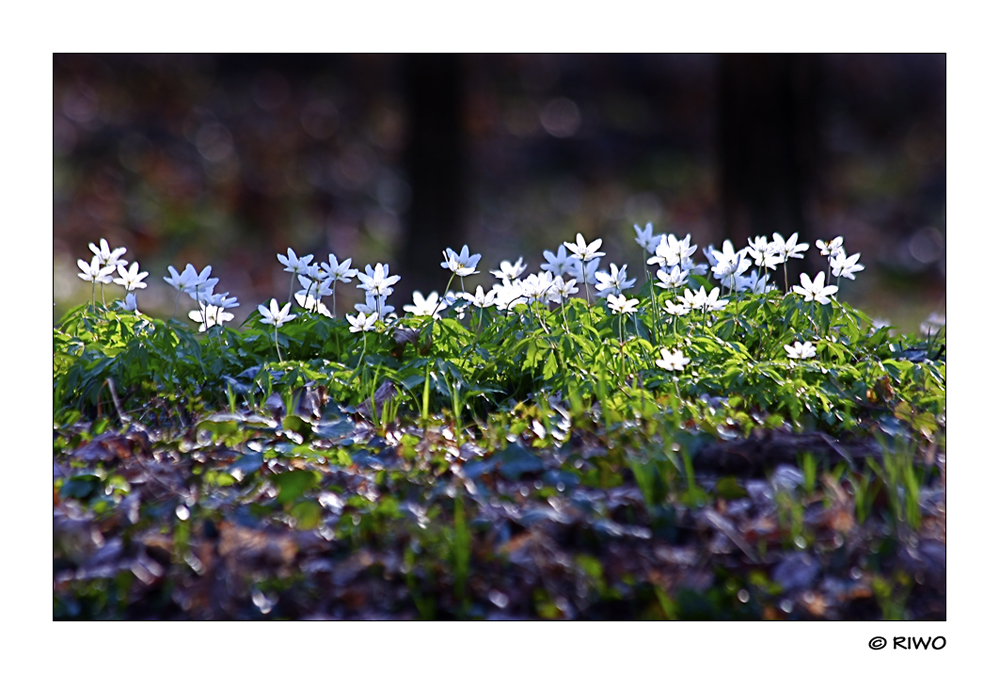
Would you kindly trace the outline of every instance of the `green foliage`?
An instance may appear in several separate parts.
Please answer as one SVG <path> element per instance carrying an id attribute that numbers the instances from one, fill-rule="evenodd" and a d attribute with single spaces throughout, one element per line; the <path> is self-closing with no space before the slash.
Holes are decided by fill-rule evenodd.
<path id="1" fill-rule="evenodd" d="M 508 611 L 545 617 L 743 618 L 774 615 L 784 599 L 762 561 L 767 553 L 825 546 L 850 527 L 866 560 L 854 560 L 885 617 L 906 616 L 910 583 L 882 564 L 896 553 L 880 539 L 889 529 L 902 538 L 923 526 L 922 492 L 937 476 L 921 453 L 945 446 L 945 365 L 941 343 L 873 328 L 868 317 L 843 303 L 818 306 L 792 294 L 731 296 L 722 311 L 673 317 L 652 306 L 674 295 L 644 287 L 637 314 L 625 318 L 576 298 L 554 309 L 539 305 L 470 311 L 467 319 L 407 317 L 368 333 L 350 333 L 346 321 L 305 314 L 275 331 L 253 314 L 240 331 L 217 326 L 200 335 L 181 323 L 86 305 L 72 310 L 54 330 L 55 496 L 117 537 L 155 553 L 161 537 L 171 538 L 168 554 L 144 553 L 124 567 L 136 577 L 88 578 L 73 571 L 86 564 L 94 534 L 72 535 L 76 516 L 57 523 L 57 577 L 68 579 L 55 596 L 57 617 L 137 616 L 140 605 L 153 612 L 198 587 L 185 581 L 211 550 L 240 559 L 225 569 L 244 569 L 254 597 L 233 614 L 251 617 L 290 606 L 272 602 L 289 588 L 327 598 L 289 562 L 283 530 L 317 532 L 331 553 L 297 553 L 353 589 L 389 579 L 405 588 L 377 597 L 406 599 L 386 611 L 425 618 L 480 617 L 505 606 L 519 591 L 496 582 L 511 576 L 512 560 L 537 562 L 552 554 L 546 528 L 565 527 L 559 540 L 574 547 L 545 566 L 570 580 L 565 588 L 539 571 Z M 796 449 L 785 462 L 801 467 L 801 487 L 773 495 L 769 532 L 751 542 L 716 516 L 694 522 L 692 516 L 756 498 L 745 477 L 724 472 L 707 476 L 697 470 L 706 446 L 811 432 L 842 441 L 878 438 L 882 452 L 854 462 Z M 649 541 L 679 547 L 661 554 L 673 561 L 710 525 L 734 545 L 726 562 L 704 570 L 716 583 L 704 594 L 676 585 L 655 569 L 633 571 L 633 561 L 655 561 Z M 796 341 L 814 343 L 817 356 L 793 361 L 784 348 Z M 680 371 L 658 367 L 662 348 L 690 359 Z M 819 505 L 839 515 L 821 523 L 810 509 Z M 271 543 L 253 548 L 266 530 Z M 268 575 L 252 566 L 273 565 Z"/>
<path id="2" fill-rule="evenodd" d="M 162 421 L 180 413 L 243 405 L 258 409 L 275 390 L 284 396 L 309 382 L 323 386 L 340 405 L 361 406 L 386 382 L 393 382 L 405 395 L 391 398 L 389 413 L 379 404 L 379 423 L 384 427 L 392 417 L 412 415 L 425 419 L 444 408 L 461 424 L 483 418 L 507 400 L 522 400 L 544 390 L 585 409 L 599 403 L 609 422 L 631 417 L 637 406 L 677 403 L 681 414 L 703 411 L 698 402 L 718 397 L 728 400 L 728 417 L 743 436 L 774 414 L 798 429 L 818 429 L 840 435 L 888 413 L 928 439 L 938 430 L 944 411 L 944 362 L 930 352 L 931 344 L 916 338 L 891 339 L 886 328 L 874 330 L 865 314 L 839 303 L 823 306 L 776 292 L 732 299 L 722 311 L 709 316 L 696 311 L 682 317 L 656 316 L 648 296 L 640 294 L 640 313 L 630 322 L 575 298 L 559 309 L 518 306 L 506 315 L 491 307 L 467 327 L 454 318 L 406 317 L 395 327 L 362 335 L 349 333 L 345 322 L 308 314 L 276 331 L 284 361 L 275 364 L 275 333 L 251 317 L 242 332 L 216 326 L 200 337 L 177 322 L 83 306 L 70 312 L 55 331 L 54 379 L 56 419 L 65 420 L 76 410 L 91 416 L 113 404 L 109 380 L 120 396 L 124 412 Z M 680 372 L 665 371 L 653 364 L 661 348 L 681 351 L 691 362 Z M 789 360 L 783 346 L 812 340 L 818 350 L 814 359 Z M 414 329 L 417 339 L 399 344 L 392 337 L 399 328 Z"/>

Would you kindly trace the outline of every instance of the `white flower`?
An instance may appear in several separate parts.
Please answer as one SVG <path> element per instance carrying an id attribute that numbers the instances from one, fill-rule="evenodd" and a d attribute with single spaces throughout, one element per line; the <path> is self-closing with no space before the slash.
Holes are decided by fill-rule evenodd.
<path id="1" fill-rule="evenodd" d="M 366 265 L 365 273 L 358 273 L 357 278 L 361 283 L 357 286 L 368 293 L 379 296 L 388 296 L 393 292 L 391 286 L 400 280 L 400 275 L 395 275 L 389 276 L 389 268 L 388 264 L 377 263 L 374 269 L 370 265 Z"/>
<path id="2" fill-rule="evenodd" d="M 836 286 L 825 286 L 825 273 L 821 271 L 816 276 L 814 282 L 804 272 L 800 276 L 801 286 L 797 285 L 792 287 L 792 292 L 803 295 L 806 301 L 815 301 L 825 305 L 830 303 L 830 297 L 838 290 Z"/>
<path id="3" fill-rule="evenodd" d="M 321 315 L 332 318 L 332 315 L 321 299 L 314 295 L 309 293 L 305 290 L 299 290 L 294 295 L 296 302 L 308 312 L 315 312 Z"/>
<path id="4" fill-rule="evenodd" d="M 557 276 L 565 274 L 574 274 L 576 269 L 577 260 L 567 256 L 566 246 L 562 244 L 558 247 L 556 255 L 547 250 L 543 251 L 543 255 L 547 262 L 540 265 L 541 270 L 548 271 Z"/>
<path id="5" fill-rule="evenodd" d="M 521 285 L 521 289 L 525 297 L 532 302 L 547 303 L 550 299 L 550 293 L 552 293 L 554 282 L 552 274 L 548 271 L 537 274 L 532 274 L 525 278 Z"/>
<path id="6" fill-rule="evenodd" d="M 213 266 L 206 266 L 200 274 L 189 262 L 182 274 L 178 275 L 176 271 L 172 266 L 167 267 L 171 274 L 171 278 L 163 277 L 168 284 L 189 295 L 193 299 L 197 300 L 200 293 L 211 293 L 218 282 L 218 278 L 209 278 Z"/>
<path id="7" fill-rule="evenodd" d="M 221 325 L 225 322 L 233 319 L 234 315 L 225 311 L 222 307 L 200 303 L 200 310 L 191 310 L 188 315 L 191 320 L 199 322 L 199 332 L 203 332 L 215 325 Z"/>
<path id="8" fill-rule="evenodd" d="M 120 256 L 125 253 L 127 249 L 122 247 L 111 250 L 106 240 L 102 238 L 99 247 L 92 243 L 87 244 L 92 252 L 93 252 L 100 262 L 102 266 L 110 266 L 114 267 L 128 263 L 124 260 L 120 260 Z"/>
<path id="9" fill-rule="evenodd" d="M 335 279 L 328 274 L 323 274 L 325 278 L 321 281 L 311 278 L 305 275 L 298 275 L 299 282 L 303 286 L 303 290 L 297 291 L 294 295 L 296 302 L 308 312 L 317 312 L 322 315 L 332 318 L 332 314 L 322 301 L 323 297 L 334 295 L 331 287 Z"/>
<path id="10" fill-rule="evenodd" d="M 229 298 L 229 292 L 222 294 L 216 294 L 201 292 L 198 296 L 198 303 L 226 309 L 239 306 L 237 297 Z"/>
<path id="11" fill-rule="evenodd" d="M 761 275 L 756 269 L 751 271 L 749 275 L 744 275 L 733 277 L 725 277 L 720 280 L 720 284 L 726 288 L 732 289 L 735 281 L 735 290 L 739 292 L 748 291 L 759 294 L 767 292 L 776 288 L 774 285 L 768 285 L 769 275 L 765 274 Z"/>
<path id="12" fill-rule="evenodd" d="M 682 270 L 691 274 L 702 275 L 702 276 L 706 274 L 708 270 L 708 265 L 705 263 L 694 264 L 692 259 L 689 257 L 687 258 L 683 258 L 680 266 Z"/>
<path id="13" fill-rule="evenodd" d="M 668 299 L 669 300 L 665 300 L 665 308 L 668 314 L 675 316 L 681 316 L 687 314 L 690 310 L 689 305 L 682 301 L 676 305 Z"/>
<path id="14" fill-rule="evenodd" d="M 598 251 L 602 243 L 602 239 L 598 238 L 587 244 L 582 235 L 579 232 L 576 237 L 576 243 L 564 242 L 565 247 L 570 251 L 573 257 L 585 263 L 589 262 L 594 259 L 605 255 L 605 253 Z"/>
<path id="15" fill-rule="evenodd" d="M 839 253 L 843 253 L 843 237 L 839 236 L 830 241 L 818 240 L 816 241 L 816 245 L 822 256 L 835 256 Z"/>
<path id="16" fill-rule="evenodd" d="M 591 261 L 584 263 L 576 259 L 571 259 L 574 264 L 571 272 L 578 283 L 585 283 L 593 285 L 597 283 L 596 274 L 600 261 L 599 257 L 591 260 Z"/>
<path id="17" fill-rule="evenodd" d="M 615 314 L 630 314 L 636 312 L 639 301 L 638 299 L 628 299 L 623 295 L 616 296 L 610 294 L 607 298 L 609 309 Z"/>
<path id="18" fill-rule="evenodd" d="M 651 265 L 655 264 L 661 267 L 679 265 L 680 263 L 680 257 L 679 252 L 675 247 L 671 247 L 668 239 L 666 235 L 661 235 L 659 240 L 654 249 L 654 255 L 647 259 L 647 264 Z"/>
<path id="19" fill-rule="evenodd" d="M 655 282 L 656 286 L 669 290 L 679 288 L 685 285 L 689 276 L 689 272 L 681 269 L 680 265 L 675 265 L 668 273 L 664 267 L 657 270 L 656 275 L 659 281 Z"/>
<path id="20" fill-rule="evenodd" d="M 319 264 L 314 263 L 307 266 L 305 272 L 302 274 L 298 275 L 301 280 L 304 277 L 316 282 L 323 281 L 328 275 L 323 271 L 322 271 Z"/>
<path id="21" fill-rule="evenodd" d="M 507 311 L 518 305 L 526 304 L 525 293 L 522 281 L 518 280 L 511 282 L 505 281 L 501 284 L 494 284 L 492 290 L 495 294 L 495 306 L 502 310 Z"/>
<path id="22" fill-rule="evenodd" d="M 711 293 L 707 293 L 703 285 L 696 293 L 692 294 L 690 289 L 685 289 L 683 302 L 693 309 L 701 309 L 707 311 L 718 311 L 728 304 L 728 300 L 719 300 L 720 289 L 717 287 L 712 289 Z"/>
<path id="23" fill-rule="evenodd" d="M 125 289 L 128 292 L 147 287 L 146 283 L 141 280 L 150 274 L 147 272 L 138 273 L 139 265 L 137 262 L 133 262 L 130 268 L 126 268 L 125 264 L 121 263 L 118 267 L 119 278 L 112 280 L 117 284 L 122 285 Z"/>
<path id="24" fill-rule="evenodd" d="M 747 252 L 753 260 L 756 266 L 771 269 L 775 269 L 778 264 L 784 262 L 782 253 L 780 247 L 776 247 L 777 241 L 773 244 L 768 242 L 766 237 L 759 236 L 752 240 L 748 239 L 749 245 L 746 249 Z"/>
<path id="25" fill-rule="evenodd" d="M 772 285 L 768 287 L 769 275 L 765 274 L 760 275 L 757 270 L 753 270 L 747 277 L 740 277 L 737 279 L 738 283 L 737 290 L 741 292 L 749 290 L 751 293 L 760 294 L 765 293 L 776 288 Z"/>
<path id="26" fill-rule="evenodd" d="M 136 297 L 134 293 L 128 293 L 123 300 L 116 300 L 116 306 L 123 311 L 131 311 L 138 312 L 136 301 Z"/>
<path id="27" fill-rule="evenodd" d="M 519 257 L 513 265 L 508 261 L 505 260 L 500 262 L 500 270 L 492 270 L 490 274 L 501 280 L 505 280 L 513 281 L 526 271 L 527 267 L 523 262 L 523 258 Z"/>
<path id="28" fill-rule="evenodd" d="M 816 354 L 816 349 L 809 340 L 804 343 L 802 343 L 795 341 L 793 345 L 784 345 L 784 348 L 791 359 L 804 359 L 814 357 Z"/>
<path id="29" fill-rule="evenodd" d="M 287 257 L 281 254 L 277 254 L 277 259 L 285 266 L 283 270 L 296 274 L 307 274 L 310 263 L 314 256 L 311 254 L 299 258 L 290 246 L 287 250 Z"/>
<path id="30" fill-rule="evenodd" d="M 179 274 L 173 266 L 168 266 L 170 277 L 163 277 L 164 281 L 179 291 L 187 293 L 193 287 L 193 283 L 197 278 L 197 274 L 193 266 L 188 264 L 183 273 Z"/>
<path id="31" fill-rule="evenodd" d="M 468 304 L 462 292 L 448 291 L 443 299 L 444 308 L 454 309 L 455 315 L 458 320 L 464 319 Z"/>
<path id="32" fill-rule="evenodd" d="M 707 311 L 720 311 L 729 301 L 727 300 L 719 300 L 720 288 L 717 287 L 712 289 L 712 291 L 705 296 L 705 292 L 704 287 L 702 287 L 699 292 L 705 298 L 702 302 L 703 309 Z"/>
<path id="33" fill-rule="evenodd" d="M 655 249 L 659 238 L 653 234 L 653 224 L 649 221 L 642 230 L 636 222 L 633 226 L 637 235 L 635 240 L 638 245 L 651 254 Z"/>
<path id="34" fill-rule="evenodd" d="M 438 292 L 431 292 L 426 298 L 418 291 L 413 291 L 413 304 L 403 305 L 403 310 L 417 316 L 433 316 L 434 319 L 441 319 L 440 310 L 447 308 L 441 301 Z"/>
<path id="35" fill-rule="evenodd" d="M 374 329 L 374 325 L 379 316 L 375 313 L 366 316 L 364 312 L 359 312 L 357 317 L 351 316 L 349 313 L 346 317 L 350 326 L 350 332 L 366 332 Z"/>
<path id="36" fill-rule="evenodd" d="M 703 253 L 708 260 L 710 266 L 715 266 L 718 261 L 717 256 L 717 252 L 710 243 L 708 246 L 702 249 Z"/>
<path id="37" fill-rule="evenodd" d="M 610 272 L 598 271 L 594 273 L 597 280 L 596 288 L 598 297 L 606 297 L 612 290 L 620 295 L 623 291 L 633 287 L 636 283 L 636 279 L 628 280 L 626 276 L 627 265 L 623 265 L 620 269 L 614 264 L 610 263 Z"/>
<path id="38" fill-rule="evenodd" d="M 856 253 L 849 257 L 846 257 L 842 249 L 836 256 L 831 259 L 830 263 L 832 276 L 841 277 L 854 280 L 854 273 L 865 269 L 864 265 L 857 264 L 860 257 L 860 253 Z"/>
<path id="39" fill-rule="evenodd" d="M 298 275 L 298 279 L 303 289 L 307 291 L 309 295 L 318 298 L 329 296 L 333 294 L 332 286 L 333 282 L 333 278 L 328 275 L 321 281 L 318 279 L 303 275 Z"/>
<path id="40" fill-rule="evenodd" d="M 680 240 L 671 234 L 661 236 L 653 251 L 654 255 L 647 260 L 647 264 L 657 264 L 662 267 L 680 265 L 685 269 L 691 267 L 691 255 L 697 250 L 697 246 L 690 245 L 690 233 Z"/>
<path id="41" fill-rule="evenodd" d="M 689 234 L 680 240 L 676 239 L 673 234 L 668 234 L 668 246 L 672 249 L 676 251 L 682 263 L 690 262 L 692 254 L 697 251 L 697 246 L 690 244 L 691 235 Z"/>
<path id="42" fill-rule="evenodd" d="M 358 270 L 350 268 L 352 258 L 348 258 L 339 263 L 336 256 L 331 253 L 329 256 L 329 262 L 320 263 L 321 268 L 323 269 L 328 279 L 330 279 L 335 282 L 346 282 L 358 275 Z"/>
<path id="43" fill-rule="evenodd" d="M 112 282 L 111 274 L 115 271 L 115 267 L 111 266 L 103 266 L 100 261 L 99 257 L 95 255 L 89 265 L 81 259 L 78 259 L 78 265 L 82 272 L 77 274 L 81 279 L 95 283 L 99 283 L 108 284 Z"/>
<path id="44" fill-rule="evenodd" d="M 487 308 L 493 306 L 495 303 L 497 293 L 494 289 L 484 293 L 482 286 L 477 286 L 476 294 L 464 293 L 463 297 L 469 301 L 473 305 L 478 308 Z"/>
<path id="45" fill-rule="evenodd" d="M 270 304 L 269 308 L 263 305 L 258 305 L 258 309 L 261 315 L 261 322 L 267 324 L 273 324 L 277 328 L 295 318 L 298 315 L 290 314 L 291 304 L 287 303 L 279 310 L 278 304 L 276 299 L 272 298 Z"/>
<path id="46" fill-rule="evenodd" d="M 703 286 L 701 295 L 692 292 L 690 288 L 685 288 L 683 297 L 679 298 L 681 303 L 682 303 L 687 307 L 692 310 L 702 309 L 703 305 L 702 297 L 705 297 Z"/>
<path id="47" fill-rule="evenodd" d="M 737 276 L 741 275 L 748 270 L 751 265 L 750 259 L 746 259 L 746 250 L 735 251 L 732 243 L 729 239 L 723 242 L 723 251 L 712 251 L 716 262 L 712 268 L 715 278 L 720 279 L 731 276 Z"/>
<path id="48" fill-rule="evenodd" d="M 784 263 L 791 258 L 803 259 L 802 253 L 809 249 L 809 244 L 805 243 L 797 244 L 798 232 L 794 233 L 786 240 L 776 231 L 773 235 L 773 241 L 772 245 L 775 251 L 781 258 L 780 262 Z"/>
<path id="49" fill-rule="evenodd" d="M 354 305 L 356 311 L 368 314 L 375 314 L 385 321 L 394 310 L 394 306 L 385 304 L 384 300 L 379 301 L 382 296 L 378 296 L 371 293 L 366 293 L 366 299 L 365 303 L 359 303 Z"/>
<path id="50" fill-rule="evenodd" d="M 560 304 L 566 300 L 570 295 L 579 293 L 576 279 L 571 279 L 566 281 L 560 276 L 556 276 L 553 281 L 552 293 L 550 295 L 551 299 Z"/>
<path id="51" fill-rule="evenodd" d="M 467 245 L 463 245 L 460 255 L 448 247 L 443 253 L 446 262 L 441 263 L 442 267 L 450 270 L 455 274 L 462 277 L 478 273 L 475 268 L 481 258 L 481 254 L 470 255 L 469 249 Z"/>
<path id="52" fill-rule="evenodd" d="M 668 371 L 680 371 L 684 369 L 684 366 L 690 362 L 690 358 L 685 357 L 682 352 L 678 350 L 671 352 L 666 348 L 661 348 L 660 352 L 661 358 L 655 361 L 656 365 Z"/>

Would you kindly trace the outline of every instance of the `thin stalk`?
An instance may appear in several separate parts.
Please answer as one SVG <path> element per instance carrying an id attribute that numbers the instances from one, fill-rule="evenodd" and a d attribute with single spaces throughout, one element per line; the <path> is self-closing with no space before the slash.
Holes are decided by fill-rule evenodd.
<path id="1" fill-rule="evenodd" d="M 274 330 L 276 350 L 279 358 L 279 363 L 284 363 L 280 352 L 280 347 L 278 343 L 278 328 L 276 323 L 275 326 L 275 332 Z"/>
<path id="2" fill-rule="evenodd" d="M 295 277 L 295 272 L 292 272 L 291 275 L 289 290 L 289 294 L 287 302 L 290 303 L 292 299 Z"/>
<path id="3" fill-rule="evenodd" d="M 545 332 L 547 334 L 551 334 L 540 313 L 541 312 L 536 311 L 534 305 L 537 303 L 531 302 L 529 305 L 530 310 Z"/>
<path id="4" fill-rule="evenodd" d="M 175 303 L 171 319 L 175 318 L 177 306 L 178 306 L 179 298 L 180 294 L 180 290 L 179 288 L 177 294 L 175 298 Z"/>
<path id="5" fill-rule="evenodd" d="M 336 313 L 336 287 L 337 281 L 335 277 L 333 285 L 333 298 L 332 302 L 333 306 L 333 318 L 336 318 L 337 314 Z"/>
<path id="6" fill-rule="evenodd" d="M 313 279 L 310 279 L 310 283 L 306 290 L 306 302 L 308 306 L 308 301 L 311 295 L 312 288 L 316 285 L 317 281 Z M 318 297 L 312 307 L 307 309 L 307 312 L 311 314 L 315 312 L 315 311 L 318 306 Z"/>
<path id="7" fill-rule="evenodd" d="M 450 288 L 450 286 L 454 279 L 457 273 L 453 273 L 450 278 L 445 290 L 444 294 L 440 297 L 438 302 L 434 310 L 431 314 L 431 319 L 433 322 L 433 317 L 437 314 L 438 310 L 446 297 Z"/>
<path id="8" fill-rule="evenodd" d="M 659 306 L 657 305 L 654 291 L 652 277 L 647 266 L 646 270 L 646 274 L 649 285 L 651 302 L 654 312 L 653 332 L 654 342 L 659 343 L 658 325 L 660 320 Z"/>
<path id="9" fill-rule="evenodd" d="M 583 270 L 585 289 L 587 297 L 587 310 L 589 322 L 591 327 L 593 327 L 594 323 L 591 311 L 591 300 L 589 292 L 589 285 L 586 278 L 586 269 L 584 265 L 584 272 Z"/>
<path id="10" fill-rule="evenodd" d="M 198 284 L 195 289 L 196 291 L 195 296 L 198 300 L 200 312 L 201 319 L 201 323 L 205 324 L 207 329 L 207 324 L 206 309 L 200 300 L 200 284 Z"/>

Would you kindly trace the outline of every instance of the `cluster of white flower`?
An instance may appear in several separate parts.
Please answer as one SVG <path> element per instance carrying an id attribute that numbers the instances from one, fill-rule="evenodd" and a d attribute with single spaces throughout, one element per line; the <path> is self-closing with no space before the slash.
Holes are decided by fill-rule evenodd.
<path id="1" fill-rule="evenodd" d="M 213 267 L 207 266 L 199 273 L 194 266 L 189 263 L 180 275 L 173 266 L 168 266 L 169 277 L 162 278 L 178 291 L 175 307 L 182 291 L 199 303 L 199 309 L 189 312 L 189 318 L 199 322 L 199 331 L 203 332 L 215 325 L 221 325 L 235 316 L 224 310 L 239 306 L 236 296 L 229 298 L 229 293 L 217 294 L 213 292 L 219 280 L 209 276 Z"/>
<path id="2" fill-rule="evenodd" d="M 96 291 L 96 287 L 98 283 L 105 285 L 113 282 L 121 285 L 127 290 L 127 296 L 125 302 L 119 301 L 120 306 L 129 311 L 135 311 L 135 299 L 133 291 L 147 286 L 142 280 L 149 272 L 138 273 L 138 263 L 133 263 L 132 267 L 128 269 L 128 262 L 121 257 L 127 249 L 122 247 L 111 250 L 106 240 L 102 238 L 99 247 L 93 243 L 89 243 L 89 247 L 94 254 L 89 265 L 84 259 L 79 259 L 77 263 L 82 271 L 77 275 L 82 279 L 92 283 L 92 302 Z M 113 280 L 112 275 L 116 270 L 120 277 Z"/>
<path id="3" fill-rule="evenodd" d="M 562 305 L 584 285 L 589 303 L 591 284 L 598 298 L 605 299 L 611 314 L 636 314 L 640 300 L 626 297 L 624 292 L 635 287 L 636 279 L 627 277 L 627 266 L 610 263 L 607 269 L 600 269 L 602 239 L 588 242 L 578 233 L 574 241 L 561 244 L 555 253 L 545 250 L 539 272 L 522 277 L 529 269 L 522 259 L 501 261 L 498 269 L 489 271 L 497 280 L 489 291 L 478 285 L 474 293 L 464 292 L 464 278 L 477 273 L 481 255 L 471 253 L 465 244 L 459 252 L 447 247 L 441 267 L 453 273 L 444 294 L 413 292 L 413 303 L 402 306 L 405 313 L 439 319 L 450 309 L 461 319 L 469 306 L 482 310 L 493 307 L 506 312 L 520 305 Z M 669 316 L 682 316 L 695 309 L 707 313 L 721 310 L 730 300 L 720 298 L 721 291 L 761 294 L 774 290 L 769 273 L 793 258 L 803 258 L 810 244 L 798 242 L 797 232 L 786 239 L 776 232 L 771 240 L 761 235 L 748 240 L 748 245 L 738 251 L 728 239 L 719 250 L 710 245 L 702 250 L 708 263 L 695 263 L 692 256 L 698 251 L 689 234 L 680 239 L 671 234 L 654 234 L 652 222 L 641 228 L 635 223 L 636 243 L 648 254 L 647 265 L 656 266 L 654 286 L 677 292 L 662 305 Z M 336 318 L 336 282 L 358 281 L 357 287 L 365 292 L 365 302 L 353 305 L 358 314 L 346 316 L 351 332 L 367 332 L 395 321 L 394 307 L 386 303 L 400 277 L 390 274 L 388 264 L 366 265 L 364 273 L 351 267 L 351 257 L 342 261 L 330 253 L 328 262 L 314 263 L 312 254 L 300 257 L 289 247 L 286 255 L 277 254 L 277 259 L 292 276 L 288 302 L 281 308 L 273 297 L 268 305 L 258 305 L 262 323 L 279 327 L 298 316 L 291 313 L 291 297 L 307 312 Z M 213 293 L 218 280 L 210 277 L 211 265 L 199 272 L 189 263 L 181 274 L 170 265 L 165 282 L 199 302 L 199 310 L 188 313 L 202 331 L 234 318 L 226 310 L 239 305 L 235 298 Z M 117 304 L 126 311 L 137 311 L 134 290 L 146 287 L 137 262 L 129 266 L 122 257 L 126 248 L 111 249 L 103 238 L 99 247 L 90 243 L 94 256 L 89 264 L 79 259 L 80 277 L 94 285 L 111 283 L 114 271 L 120 276 L 112 280 L 125 288 L 128 296 Z M 858 262 L 861 254 L 847 256 L 840 236 L 830 241 L 816 240 L 820 254 L 829 258 L 828 271 L 833 277 L 853 279 L 855 273 L 864 269 Z M 790 291 L 809 301 L 828 305 L 839 286 L 827 285 L 823 270 L 811 278 L 803 273 Z M 785 346 L 791 358 L 810 358 L 816 350 L 809 342 Z M 693 292 L 692 275 L 704 276 L 710 269 L 719 286 L 707 291 L 703 285 Z M 680 352 L 669 353 L 664 349 L 662 362 L 670 364 L 669 370 L 681 370 L 688 361 Z M 449 287 L 456 276 L 462 280 L 462 293 L 452 292 Z M 332 297 L 332 314 L 323 300 Z M 303 288 L 293 293 L 295 278 Z"/>

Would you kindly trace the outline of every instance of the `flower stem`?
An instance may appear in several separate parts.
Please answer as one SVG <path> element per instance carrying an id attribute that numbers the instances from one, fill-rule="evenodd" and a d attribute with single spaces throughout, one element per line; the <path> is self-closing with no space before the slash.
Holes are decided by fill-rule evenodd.
<path id="1" fill-rule="evenodd" d="M 591 300 L 589 292 L 589 285 L 586 278 L 586 269 L 584 264 L 583 271 L 584 281 L 587 298 L 587 310 L 589 322 L 592 328 L 594 324 L 594 322 L 591 311 Z"/>
<path id="2" fill-rule="evenodd" d="M 277 354 L 279 359 L 279 363 L 282 363 L 283 361 L 280 351 L 280 347 L 278 341 L 278 336 L 277 323 L 275 326 L 275 342 Z"/>
<path id="3" fill-rule="evenodd" d="M 451 284 L 457 273 L 453 273 L 450 278 L 445 290 L 444 294 L 440 297 L 438 302 L 430 316 L 432 321 L 437 312 L 444 300 L 447 296 Z"/>
<path id="4" fill-rule="evenodd" d="M 654 342 L 659 342 L 658 333 L 658 326 L 660 319 L 659 309 L 657 305 L 653 285 L 652 279 L 647 266 L 646 270 L 646 274 L 650 290 L 650 297 L 654 312 L 653 333 Z"/>
<path id="5" fill-rule="evenodd" d="M 295 273 L 291 271 L 291 276 L 289 290 L 289 294 L 287 302 L 290 303 L 292 299 L 294 285 L 295 277 Z"/>

